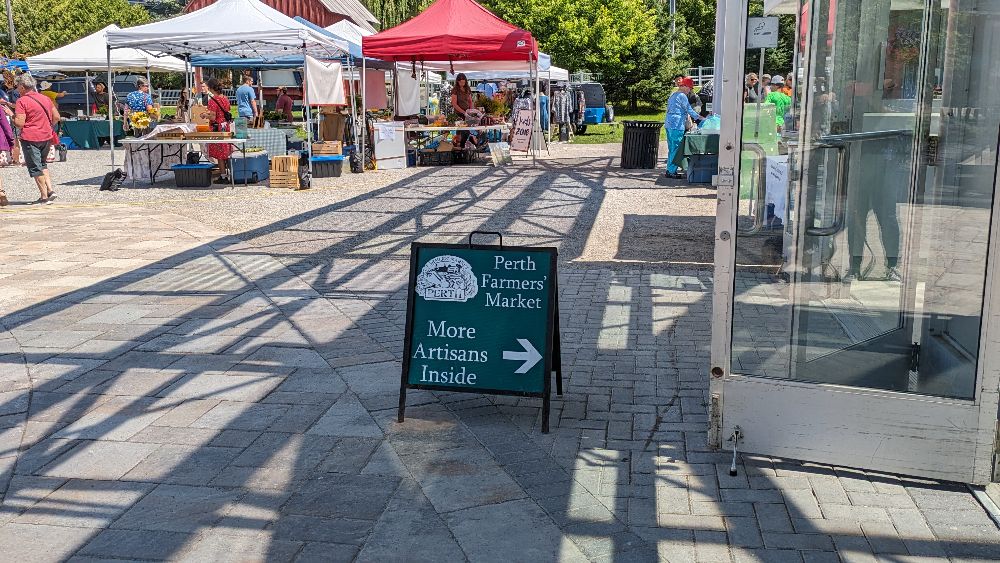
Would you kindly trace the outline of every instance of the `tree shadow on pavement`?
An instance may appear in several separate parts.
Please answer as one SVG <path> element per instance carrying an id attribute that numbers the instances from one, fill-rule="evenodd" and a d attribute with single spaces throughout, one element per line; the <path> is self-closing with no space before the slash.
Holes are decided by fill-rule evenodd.
<path id="1" fill-rule="evenodd" d="M 0 536 L 12 559 L 39 553 L 54 560 L 75 556 L 122 559 L 387 561 L 516 559 L 533 560 L 724 560 L 745 555 L 765 560 L 839 552 L 846 557 L 879 552 L 887 560 L 945 549 L 950 556 L 993 553 L 994 544 L 957 535 L 950 544 L 904 527 L 903 517 L 922 520 L 916 507 L 862 505 L 860 501 L 903 503 L 920 495 L 948 505 L 969 527 L 983 526 L 953 486 L 747 456 L 736 479 L 728 476 L 729 455 L 706 448 L 706 397 L 712 278 L 708 269 L 641 263 L 615 268 L 577 262 L 607 191 L 651 179 L 610 169 L 608 158 L 532 167 L 428 170 L 378 190 L 194 248 L 0 318 L 0 366 L 2 370 L 0 459 L 6 464 Z M 409 391 L 406 423 L 395 423 L 410 243 L 460 242 L 473 230 L 502 231 L 508 244 L 559 246 L 565 395 L 553 398 L 552 433 L 540 434 L 540 400 L 424 391 Z"/>

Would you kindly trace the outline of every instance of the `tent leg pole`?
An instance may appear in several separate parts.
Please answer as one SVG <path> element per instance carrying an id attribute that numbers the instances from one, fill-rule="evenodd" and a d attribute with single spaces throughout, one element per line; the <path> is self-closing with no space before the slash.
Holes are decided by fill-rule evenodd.
<path id="1" fill-rule="evenodd" d="M 366 83 L 367 79 L 366 74 L 366 60 L 363 56 L 362 61 L 361 87 L 362 93 L 362 106 L 360 109 L 360 119 L 361 131 L 360 150 L 361 172 L 363 173 L 365 169 L 367 130 L 367 126 L 366 113 L 367 107 L 366 90 L 367 92 Z"/>
<path id="2" fill-rule="evenodd" d="M 551 113 L 552 102 L 551 97 L 551 66 L 548 74 L 547 91 L 546 93 L 548 101 L 549 107 L 549 112 Z M 550 121 L 547 133 L 548 143 L 551 144 L 552 140 L 551 131 L 551 127 L 552 123 Z"/>
<path id="3" fill-rule="evenodd" d="M 308 86 L 307 53 L 306 46 L 304 43 L 302 47 L 303 55 L 303 110 L 306 116 L 307 134 L 307 138 L 308 172 L 311 184 L 313 170 L 312 159 L 312 150 L 313 136 L 311 112 L 308 100 Z"/>
<path id="4" fill-rule="evenodd" d="M 357 105 L 355 95 L 354 73 L 356 68 L 354 65 L 354 60 L 352 56 L 348 56 L 347 59 L 348 65 L 349 87 L 350 97 L 351 103 L 350 103 L 352 119 L 352 132 L 353 144 L 356 150 L 358 145 L 357 124 Z"/>
<path id="5" fill-rule="evenodd" d="M 186 97 L 191 95 L 193 100 L 193 77 L 191 76 L 190 55 L 186 55 L 185 58 L 185 91 Z M 189 107 L 180 108 L 183 113 L 181 114 L 185 120 L 190 119 L 187 115 Z"/>
<path id="6" fill-rule="evenodd" d="M 540 113 L 539 109 L 538 88 L 537 81 L 535 81 L 535 93 L 534 100 L 535 118 L 534 120 L 535 124 L 532 128 L 532 134 L 530 146 L 533 166 L 536 166 L 537 150 L 537 139 L 535 138 L 534 131 L 536 128 L 540 128 L 539 119 Z M 537 79 L 537 59 L 533 54 L 529 56 L 529 78 L 533 73 Z"/>
<path id="7" fill-rule="evenodd" d="M 113 172 L 115 165 L 115 151 L 114 120 L 115 108 L 111 61 L 111 49 L 108 45 L 107 50 L 108 97 L 108 113 L 109 135 L 110 140 L 109 145 L 111 157 L 111 167 Z"/>
<path id="8" fill-rule="evenodd" d="M 149 85 L 150 90 L 151 94 L 154 93 L 154 89 L 152 88 L 151 81 L 151 75 L 149 67 L 146 67 L 146 80 Z"/>
<path id="9" fill-rule="evenodd" d="M 89 70 L 85 72 L 85 80 L 84 84 L 85 94 L 85 113 L 88 117 L 91 115 L 90 106 L 90 98 L 89 93 L 90 83 Z"/>

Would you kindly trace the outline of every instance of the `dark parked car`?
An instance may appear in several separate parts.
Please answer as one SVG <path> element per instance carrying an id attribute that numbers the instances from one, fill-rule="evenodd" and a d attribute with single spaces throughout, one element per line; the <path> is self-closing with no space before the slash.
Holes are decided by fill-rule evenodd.
<path id="1" fill-rule="evenodd" d="M 581 83 L 571 84 L 571 89 L 583 91 L 586 105 L 584 116 L 583 124 L 577 128 L 576 134 L 581 134 L 585 133 L 587 126 L 605 123 L 609 123 L 613 121 L 613 108 L 607 103 L 605 91 L 602 84 L 594 82 Z"/>
<path id="2" fill-rule="evenodd" d="M 87 96 L 84 89 L 86 79 L 82 77 L 70 77 L 51 81 L 51 89 L 55 92 L 65 92 L 65 96 L 57 99 L 59 110 L 63 116 L 73 116 L 77 115 L 78 110 L 82 110 L 85 114 L 89 113 L 86 108 Z M 113 89 L 116 99 L 123 104 L 127 95 L 131 92 L 136 90 L 136 83 L 139 77 L 135 75 L 115 75 L 113 83 Z M 107 83 L 106 76 L 90 76 L 87 83 L 90 90 L 90 102 L 94 104 L 94 84 L 99 81 Z"/>

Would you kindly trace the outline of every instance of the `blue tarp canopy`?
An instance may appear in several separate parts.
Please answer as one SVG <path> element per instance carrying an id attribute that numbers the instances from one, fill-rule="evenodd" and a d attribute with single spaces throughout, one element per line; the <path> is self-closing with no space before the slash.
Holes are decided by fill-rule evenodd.
<path id="1" fill-rule="evenodd" d="M 269 59 L 234 57 L 225 55 L 198 55 L 190 57 L 191 66 L 206 68 L 236 68 L 265 70 L 299 68 L 303 67 L 303 57 L 299 55 Z"/>
<path id="2" fill-rule="evenodd" d="M 23 60 L 9 59 L 2 59 L 0 62 L 2 62 L 2 69 L 7 70 L 15 70 L 28 71 L 28 66 L 27 62 Z"/>

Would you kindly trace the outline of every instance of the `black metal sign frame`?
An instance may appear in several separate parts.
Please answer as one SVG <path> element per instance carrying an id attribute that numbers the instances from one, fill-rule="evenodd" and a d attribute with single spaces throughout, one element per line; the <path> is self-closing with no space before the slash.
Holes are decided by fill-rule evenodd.
<path id="1" fill-rule="evenodd" d="M 469 235 L 469 244 L 423 243 L 417 242 L 411 243 L 410 271 L 408 286 L 403 358 L 397 419 L 401 424 L 404 420 L 407 389 L 415 389 L 454 392 L 531 397 L 539 397 L 543 399 L 542 412 L 542 433 L 549 433 L 551 383 L 553 372 L 555 373 L 557 395 L 563 395 L 562 377 L 557 268 L 557 249 L 553 247 L 504 246 L 499 233 L 475 232 Z M 545 351 L 545 372 L 542 393 L 534 392 L 455 387 L 438 385 L 414 384 L 408 382 L 412 351 L 413 319 L 419 252 L 423 248 L 461 249 L 541 252 L 550 254 L 549 280 L 550 279 Z M 479 245 L 471 243 L 473 234 L 492 234 L 500 237 L 500 245 Z"/>

